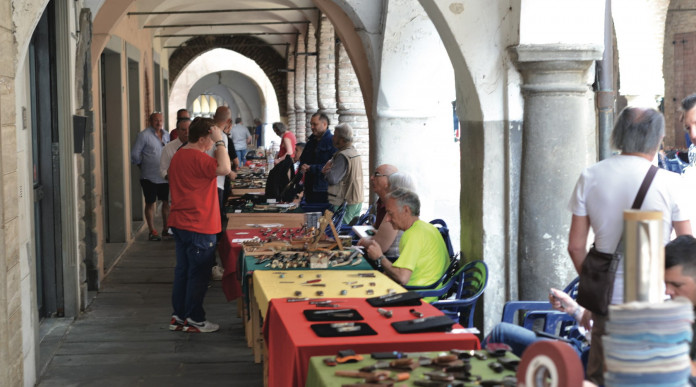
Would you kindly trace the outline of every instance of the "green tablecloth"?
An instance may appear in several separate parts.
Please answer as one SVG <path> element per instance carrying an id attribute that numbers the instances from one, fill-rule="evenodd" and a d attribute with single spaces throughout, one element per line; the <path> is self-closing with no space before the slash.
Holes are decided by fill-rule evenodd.
<path id="1" fill-rule="evenodd" d="M 356 384 L 363 380 L 354 378 L 334 376 L 335 371 L 340 370 L 358 370 L 363 367 L 371 365 L 379 361 L 371 358 L 370 354 L 363 354 L 363 360 L 356 363 L 340 364 L 336 366 L 332 367 L 325 365 L 323 359 L 328 356 L 316 356 L 311 358 L 305 386 L 310 387 L 322 387 L 320 386 L 333 387 L 340 386 L 344 384 Z M 496 373 L 487 365 L 495 360 L 489 356 L 488 360 L 478 360 L 474 358 L 470 360 L 472 367 L 472 373 L 481 376 L 483 380 L 500 380 L 507 375 L 516 375 L 513 371 L 505 370 L 501 373 Z M 400 386 L 414 386 L 414 380 L 424 379 L 423 373 L 435 371 L 429 367 L 419 367 L 412 371 L 410 379 L 406 381 L 395 383 Z M 450 354 L 446 352 L 424 352 L 422 353 L 408 353 L 408 358 L 416 358 L 423 356 L 434 358 L 440 355 Z M 504 357 L 518 359 L 515 355 L 509 352 Z M 474 386 L 474 383 L 466 383 L 467 386 Z"/>

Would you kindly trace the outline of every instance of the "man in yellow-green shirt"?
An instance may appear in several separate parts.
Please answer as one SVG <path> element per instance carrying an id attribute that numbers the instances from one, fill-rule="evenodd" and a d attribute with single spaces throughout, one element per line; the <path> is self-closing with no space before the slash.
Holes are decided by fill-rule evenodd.
<path id="1" fill-rule="evenodd" d="M 440 279 L 448 266 L 449 262 L 448 251 L 442 237 L 436 227 L 419 219 L 420 203 L 417 193 L 401 188 L 388 193 L 385 201 L 386 213 L 384 221 L 390 222 L 395 229 L 404 231 L 399 244 L 400 255 L 393 264 L 385 257 L 378 243 L 374 242 L 367 247 L 367 256 L 383 266 L 384 273 L 401 285 L 418 286 L 430 285 Z"/>

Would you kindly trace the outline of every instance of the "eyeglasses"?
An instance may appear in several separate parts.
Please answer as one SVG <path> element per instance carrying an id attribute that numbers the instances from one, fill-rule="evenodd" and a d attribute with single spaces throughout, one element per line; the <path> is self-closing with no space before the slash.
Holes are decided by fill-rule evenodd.
<path id="1" fill-rule="evenodd" d="M 373 177 L 377 178 L 378 177 L 388 177 L 392 175 L 390 174 L 382 174 L 376 171 L 373 173 Z"/>

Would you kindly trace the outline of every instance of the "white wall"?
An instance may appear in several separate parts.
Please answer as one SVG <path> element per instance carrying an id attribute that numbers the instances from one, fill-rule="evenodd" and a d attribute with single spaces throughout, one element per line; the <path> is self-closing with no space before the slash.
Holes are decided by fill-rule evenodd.
<path id="1" fill-rule="evenodd" d="M 372 135 L 375 166 L 386 163 L 396 165 L 401 172 L 409 173 L 417 184 L 417 191 L 421 200 L 421 218 L 426 221 L 438 218 L 445 219 L 451 231 L 453 246 L 459 246 L 459 144 L 455 142 L 451 103 L 456 99 L 454 72 L 440 37 L 422 7 L 413 0 L 389 0 L 382 47 L 374 131 Z"/>
<path id="2" fill-rule="evenodd" d="M 252 60 L 242 55 L 227 49 L 213 49 L 199 56 L 185 67 L 171 85 L 169 104 L 169 111 L 174 112 L 186 105 L 190 90 L 195 83 L 206 75 L 223 71 L 235 71 L 245 75 L 256 83 L 258 91 L 265 103 L 265 110 L 259 118 L 264 122 L 272 122 L 280 120 L 278 101 L 273 85 L 260 67 Z M 175 114 L 170 116 L 170 127 L 175 128 Z"/>
<path id="3" fill-rule="evenodd" d="M 627 97 L 629 105 L 657 108 L 657 98 L 664 96 L 663 55 L 665 21 L 669 0 L 612 0 L 612 13 L 616 37 L 620 78 L 620 86 L 619 93 Z"/>
<path id="4" fill-rule="evenodd" d="M 603 32 L 605 0 L 522 0 L 520 16 L 520 44 L 548 44 L 553 43 L 576 44 L 586 44 L 603 45 Z M 632 4 L 638 2 L 635 0 L 629 0 Z"/>

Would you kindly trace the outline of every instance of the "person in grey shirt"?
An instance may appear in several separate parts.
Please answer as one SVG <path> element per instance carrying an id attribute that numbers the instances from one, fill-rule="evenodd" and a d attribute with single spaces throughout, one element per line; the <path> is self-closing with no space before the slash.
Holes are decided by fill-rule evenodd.
<path id="1" fill-rule="evenodd" d="M 139 167 L 141 172 L 140 181 L 146 204 L 144 213 L 149 232 L 148 240 L 162 240 L 154 226 L 154 215 L 157 199 L 162 203 L 163 235 L 168 235 L 166 231 L 169 212 L 169 186 L 166 180 L 161 176 L 160 165 L 162 150 L 169 141 L 170 137 L 163 127 L 163 117 L 161 113 L 155 112 L 149 116 L 150 126 L 140 132 L 131 151 L 131 162 Z"/>
<path id="2" fill-rule="evenodd" d="M 244 166 L 246 161 L 247 146 L 251 144 L 252 139 L 251 135 L 246 127 L 242 125 L 242 119 L 238 117 L 235 120 L 235 125 L 231 128 L 230 133 L 230 137 L 232 138 L 234 146 L 236 150 L 240 165 L 240 166 Z"/>

